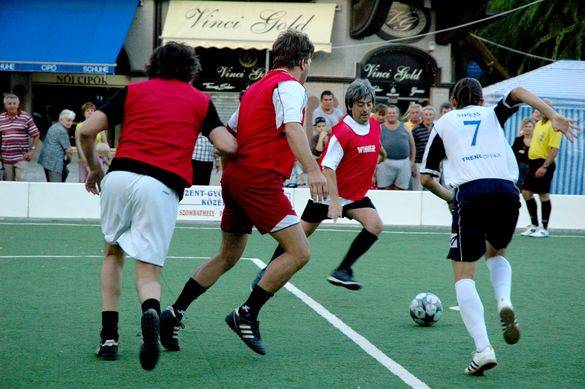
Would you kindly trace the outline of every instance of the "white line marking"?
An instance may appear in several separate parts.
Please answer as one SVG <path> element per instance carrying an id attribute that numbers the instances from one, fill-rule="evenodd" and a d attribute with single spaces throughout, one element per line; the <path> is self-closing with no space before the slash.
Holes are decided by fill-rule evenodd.
<path id="1" fill-rule="evenodd" d="M 22 225 L 45 226 L 51 227 L 56 226 L 90 227 L 100 227 L 100 224 L 82 223 L 65 223 L 59 222 L 55 223 L 47 222 L 0 222 L 0 225 Z M 382 231 L 382 234 L 399 235 L 440 235 L 445 236 L 449 233 L 446 231 Z M 360 231 L 360 229 L 349 226 L 346 228 L 328 228 L 326 225 L 316 230 L 316 232 L 334 232 L 355 233 Z M 197 226 L 177 225 L 174 229 L 185 230 L 219 230 L 220 226 Z M 551 238 L 576 238 L 585 239 L 585 234 L 581 235 L 553 235 L 548 236 Z"/>
<path id="2" fill-rule="evenodd" d="M 102 255 L 5 255 L 0 257 L 0 259 L 25 259 L 27 258 L 36 259 L 92 259 L 96 258 L 101 259 L 105 256 Z M 200 260 L 209 259 L 213 256 L 167 256 L 167 259 L 198 259 Z M 240 259 L 247 260 L 252 260 L 252 258 L 244 257 Z"/>
<path id="3" fill-rule="evenodd" d="M 285 288 L 325 319 L 336 328 L 349 338 L 367 353 L 374 358 L 391 372 L 412 388 L 430 388 L 424 383 L 399 364 L 390 358 L 365 338 L 350 327 L 316 301 L 289 282 L 285 284 Z M 264 268 L 266 264 L 258 258 L 249 259 L 260 268 Z"/>

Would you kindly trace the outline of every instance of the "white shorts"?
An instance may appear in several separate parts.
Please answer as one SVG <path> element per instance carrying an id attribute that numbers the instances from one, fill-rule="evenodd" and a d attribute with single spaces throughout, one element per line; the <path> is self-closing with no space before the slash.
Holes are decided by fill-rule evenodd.
<path id="1" fill-rule="evenodd" d="M 105 241 L 109 244 L 118 244 L 127 255 L 147 263 L 162 267 L 165 261 L 176 223 L 179 199 L 176 193 L 158 180 L 149 176 L 123 171 L 114 171 L 107 174 L 101 182 L 101 223 Z"/>
<path id="2" fill-rule="evenodd" d="M 377 186 L 380 188 L 385 188 L 393 184 L 401 189 L 406 190 L 410 187 L 411 172 L 410 161 L 407 157 L 406 159 L 398 160 L 386 159 L 377 165 L 376 176 Z"/>

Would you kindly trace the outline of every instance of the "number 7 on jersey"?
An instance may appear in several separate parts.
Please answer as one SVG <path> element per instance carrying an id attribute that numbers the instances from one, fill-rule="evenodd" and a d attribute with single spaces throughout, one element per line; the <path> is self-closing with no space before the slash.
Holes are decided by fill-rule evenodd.
<path id="1" fill-rule="evenodd" d="M 476 125 L 475 130 L 471 144 L 471 146 L 475 146 L 476 144 L 479 127 L 481 123 L 481 120 L 476 120 L 472 121 L 465 121 L 462 123 L 466 126 L 471 125 Z"/>

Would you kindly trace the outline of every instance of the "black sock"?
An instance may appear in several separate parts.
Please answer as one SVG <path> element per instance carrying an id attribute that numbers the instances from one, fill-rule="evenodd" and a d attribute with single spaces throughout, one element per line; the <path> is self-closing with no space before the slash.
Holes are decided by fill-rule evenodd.
<path id="1" fill-rule="evenodd" d="M 242 316 L 250 316 L 256 318 L 260 310 L 263 306 L 274 294 L 263 289 L 259 285 L 255 285 L 252 290 L 251 294 L 243 305 L 238 308 L 238 313 Z"/>
<path id="2" fill-rule="evenodd" d="M 159 300 L 153 298 L 145 300 L 142 304 L 142 311 L 143 313 L 150 309 L 154 309 L 160 317 L 160 304 Z"/>
<path id="3" fill-rule="evenodd" d="M 530 199 L 525 200 L 527 208 L 528 211 L 531 219 L 531 224 L 535 226 L 539 225 L 538 219 L 537 208 L 537 204 L 535 199 L 534 198 L 530 198 Z"/>
<path id="4" fill-rule="evenodd" d="M 285 252 L 283 248 L 279 245 L 278 245 L 275 250 L 271 259 L 270 258 L 270 262 L 271 262 L 275 259 L 280 256 Z"/>
<path id="5" fill-rule="evenodd" d="M 353 241 L 346 255 L 341 263 L 338 267 L 338 269 L 350 269 L 352 265 L 356 262 L 359 257 L 361 256 L 377 241 L 378 237 L 368 231 L 364 227 L 361 231 Z"/>
<path id="6" fill-rule="evenodd" d="M 184 287 L 181 293 L 174 304 L 172 306 L 178 319 L 181 320 L 190 304 L 197 298 L 204 293 L 207 289 L 202 286 L 196 281 L 192 278 L 189 278 Z"/>
<path id="7" fill-rule="evenodd" d="M 550 199 L 546 201 L 541 201 L 542 223 L 545 230 L 546 228 L 547 230 L 552 207 Z"/>
<path id="8" fill-rule="evenodd" d="M 102 329 L 100 335 L 102 342 L 113 339 L 117 342 L 119 337 L 118 332 L 118 321 L 119 315 L 117 311 L 102 311 Z"/>

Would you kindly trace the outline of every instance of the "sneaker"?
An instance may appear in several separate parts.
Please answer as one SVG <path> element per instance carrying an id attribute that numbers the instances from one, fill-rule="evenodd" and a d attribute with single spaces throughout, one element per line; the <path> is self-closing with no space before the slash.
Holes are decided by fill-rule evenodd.
<path id="1" fill-rule="evenodd" d="M 101 340 L 96 352 L 97 357 L 104 360 L 116 360 L 118 352 L 118 342 L 112 339 L 108 340 L 102 341 Z"/>
<path id="2" fill-rule="evenodd" d="M 161 312 L 160 321 L 160 341 L 166 350 L 171 351 L 180 351 L 180 348 L 178 338 L 178 331 L 182 328 L 184 328 L 184 325 L 177 317 L 172 306 L 170 306 Z"/>
<path id="3" fill-rule="evenodd" d="M 261 340 L 261 336 L 259 330 L 259 321 L 253 319 L 240 316 L 236 309 L 228 314 L 225 319 L 226 324 L 238 335 L 245 344 L 255 352 L 261 355 L 266 355 L 266 350 Z"/>
<path id="4" fill-rule="evenodd" d="M 529 236 L 534 233 L 538 230 L 538 227 L 534 225 L 530 224 L 532 225 L 527 226 L 524 232 L 521 233 L 522 236 Z"/>
<path id="5" fill-rule="evenodd" d="M 362 285 L 360 282 L 356 281 L 353 277 L 353 273 L 352 269 L 335 269 L 327 279 L 331 284 L 344 287 L 350 290 L 357 290 L 361 289 Z"/>
<path id="6" fill-rule="evenodd" d="M 156 365 L 160 355 L 159 332 L 159 318 L 157 312 L 153 309 L 149 309 L 142 314 L 141 322 L 142 336 L 143 342 L 140 349 L 139 358 L 142 368 L 146 370 L 152 370 Z"/>
<path id="7" fill-rule="evenodd" d="M 520 332 L 519 328 L 518 323 L 515 317 L 515 313 L 510 303 L 498 303 L 498 310 L 502 327 L 504 339 L 508 344 L 514 344 L 518 342 L 520 338 Z"/>
<path id="8" fill-rule="evenodd" d="M 251 290 L 259 283 L 265 273 L 266 267 L 265 268 L 260 270 L 257 274 L 252 282 L 250 289 Z"/>
<path id="9" fill-rule="evenodd" d="M 539 238 L 545 238 L 549 237 L 549 233 L 547 229 L 541 228 L 529 235 L 530 237 Z"/>
<path id="10" fill-rule="evenodd" d="M 494 368 L 497 364 L 497 362 L 494 350 L 491 345 L 480 352 L 472 353 L 473 357 L 471 362 L 467 368 L 465 368 L 464 373 L 468 375 L 483 376 L 485 371 Z"/>

